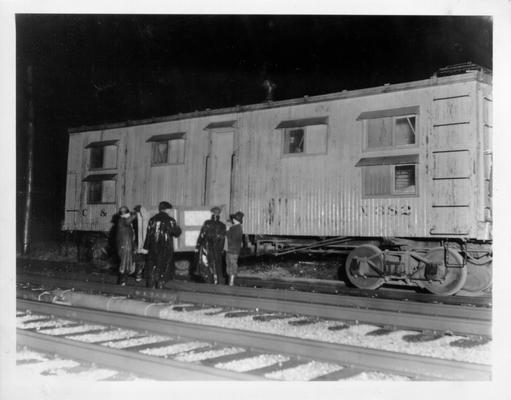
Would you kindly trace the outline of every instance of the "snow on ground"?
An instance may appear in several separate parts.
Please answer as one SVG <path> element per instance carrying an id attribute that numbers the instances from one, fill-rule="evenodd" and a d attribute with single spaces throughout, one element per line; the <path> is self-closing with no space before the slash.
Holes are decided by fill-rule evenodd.
<path id="1" fill-rule="evenodd" d="M 95 325 L 86 324 L 82 325 L 69 327 L 62 327 L 47 329 L 43 329 L 42 333 L 50 335 L 68 335 L 78 333 L 84 333 L 89 331 L 103 329 L 107 329 L 106 327 L 99 325 Z"/>
<path id="2" fill-rule="evenodd" d="M 123 380 L 136 381 L 151 381 L 150 379 L 142 378 L 136 376 L 132 374 L 127 374 L 120 371 L 105 368 L 101 368 L 91 365 L 87 365 L 75 360 L 59 358 L 53 358 L 46 354 L 40 353 L 26 348 L 18 349 L 16 356 L 17 362 L 22 364 L 16 366 L 16 373 L 26 381 L 33 383 L 39 380 L 39 382 L 58 379 L 66 378 L 66 383 L 68 380 L 91 381 L 99 381 L 113 378 L 119 373 L 123 375 Z M 78 368 L 80 372 L 73 372 L 72 368 Z"/>
<path id="3" fill-rule="evenodd" d="M 223 313 L 215 315 L 208 315 L 203 312 L 190 311 L 185 313 L 172 310 L 171 306 L 160 311 L 160 318 L 179 321 L 224 327 L 234 329 L 239 329 L 287 336 L 299 338 L 385 350 L 452 360 L 489 364 L 491 360 L 491 342 L 481 345 L 466 349 L 450 346 L 451 342 L 463 338 L 459 336 L 445 336 L 439 339 L 429 342 L 410 343 L 403 340 L 402 337 L 409 334 L 416 334 L 416 331 L 399 330 L 386 335 L 367 337 L 367 333 L 379 328 L 369 324 L 354 324 L 343 330 L 328 330 L 329 327 L 339 325 L 339 320 L 322 320 L 313 324 L 297 326 L 289 325 L 288 321 L 296 319 L 296 317 L 266 321 L 254 321 L 251 315 L 237 318 L 225 318 Z"/>
<path id="4" fill-rule="evenodd" d="M 92 334 L 86 334 L 74 336 L 71 339 L 90 343 L 102 341 L 107 341 L 119 339 L 127 339 L 139 335 L 139 332 L 131 330 L 119 329 L 114 330 L 109 330 L 109 331 Z"/>
<path id="5" fill-rule="evenodd" d="M 37 330 L 45 328 L 58 328 L 75 323 L 69 320 L 61 319 L 48 319 L 50 320 L 39 321 L 35 321 L 31 322 L 31 321 L 24 322 L 17 320 L 17 328 L 24 329 L 35 329 Z"/>
<path id="6" fill-rule="evenodd" d="M 223 363 L 214 364 L 217 368 L 240 372 L 244 372 L 270 366 L 276 364 L 280 364 L 284 362 L 289 360 L 289 357 L 277 354 L 263 354 L 257 356 L 235 360 Z"/>
<path id="7" fill-rule="evenodd" d="M 409 377 L 399 375 L 389 374 L 378 372 L 362 372 L 358 374 L 347 378 L 342 380 L 351 381 L 372 381 L 376 380 L 381 381 L 410 381 Z"/>

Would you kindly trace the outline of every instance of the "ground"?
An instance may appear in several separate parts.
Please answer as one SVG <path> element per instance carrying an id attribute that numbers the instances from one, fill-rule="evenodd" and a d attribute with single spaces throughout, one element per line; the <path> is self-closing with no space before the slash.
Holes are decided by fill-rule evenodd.
<path id="1" fill-rule="evenodd" d="M 239 264 L 239 273 L 245 276 L 250 275 L 268 279 L 283 278 L 305 278 L 335 280 L 339 279 L 338 274 L 339 267 L 343 264 L 343 260 L 338 257 L 324 257 L 304 255 L 290 255 L 283 257 L 265 256 L 241 258 Z M 64 246 L 58 242 L 45 242 L 32 245 L 30 253 L 27 257 L 34 259 L 50 261 L 66 261 L 73 262 L 77 260 L 77 255 L 76 246 L 72 245 L 68 246 Z M 115 268 L 115 262 L 109 259 L 105 256 L 94 264 L 98 269 L 106 269 Z"/>

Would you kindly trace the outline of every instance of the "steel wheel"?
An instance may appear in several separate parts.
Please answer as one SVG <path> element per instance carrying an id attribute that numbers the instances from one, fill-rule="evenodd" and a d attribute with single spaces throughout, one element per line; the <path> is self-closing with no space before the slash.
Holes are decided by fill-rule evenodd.
<path id="1" fill-rule="evenodd" d="M 447 296 L 457 293 L 465 284 L 467 277 L 467 271 L 466 267 L 461 268 L 457 267 L 453 268 L 446 267 L 445 277 L 440 281 L 424 281 L 423 286 L 429 291 L 435 294 Z M 444 247 L 438 247 L 432 249 L 427 253 L 426 257 L 429 261 L 438 263 L 440 267 L 445 267 L 444 258 Z M 447 262 L 453 264 L 463 264 L 463 259 L 459 253 L 451 249 L 447 249 Z"/>
<path id="2" fill-rule="evenodd" d="M 383 285 L 384 281 L 373 268 L 382 269 L 382 265 L 381 250 L 377 247 L 373 245 L 361 245 L 350 252 L 346 261 L 345 268 L 348 280 L 355 286 L 362 289 L 374 290 Z"/>

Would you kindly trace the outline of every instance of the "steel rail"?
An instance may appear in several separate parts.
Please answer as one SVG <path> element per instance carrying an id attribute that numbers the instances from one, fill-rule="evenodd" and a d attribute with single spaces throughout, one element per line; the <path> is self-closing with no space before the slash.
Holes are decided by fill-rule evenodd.
<path id="1" fill-rule="evenodd" d="M 133 373 L 137 375 L 162 380 L 260 380 L 265 379 L 254 375 L 238 373 L 202 365 L 176 361 L 147 355 L 140 353 L 117 349 L 44 334 L 20 329 L 16 330 L 17 343 L 39 351 L 59 354 L 61 356 L 97 364 L 119 370 Z"/>
<path id="2" fill-rule="evenodd" d="M 187 323 L 94 310 L 22 300 L 17 299 L 17 307 L 21 309 L 29 309 L 33 312 L 50 313 L 55 316 L 83 320 L 93 323 L 110 324 L 127 328 L 145 330 L 159 334 L 169 334 L 217 342 L 231 345 L 249 347 L 272 352 L 283 353 L 330 362 L 342 363 L 354 367 L 438 380 L 465 380 L 486 381 L 491 379 L 491 367 L 487 365 L 434 358 L 340 344 L 321 342 L 278 335 L 261 333 L 237 329 L 229 329 L 206 325 Z"/>
<path id="3" fill-rule="evenodd" d="M 27 278 L 33 283 L 63 287 L 71 287 L 78 290 L 89 290 L 107 292 L 115 294 L 136 296 L 161 301 L 178 301 L 238 308 L 258 309 L 275 312 L 282 312 L 312 316 L 323 318 L 343 320 L 354 320 L 379 325 L 428 331 L 447 331 L 462 335 L 491 336 L 492 323 L 490 309 L 436 304 L 429 304 L 391 300 L 320 294 L 247 288 L 200 284 L 170 282 L 166 285 L 175 292 L 134 287 L 125 287 L 87 282 L 77 282 L 64 279 L 22 275 L 19 278 Z"/>
<path id="4" fill-rule="evenodd" d="M 467 305 L 485 308 L 491 307 L 491 296 L 465 296 L 461 295 L 451 296 L 439 296 L 431 294 L 416 293 L 408 288 L 398 289 L 381 288 L 377 291 L 371 291 L 355 288 L 348 288 L 343 282 L 323 279 L 283 278 L 270 280 L 240 275 L 237 279 L 237 286 L 267 289 L 285 289 L 305 292 L 341 295 L 347 295 L 352 297 L 375 298 L 386 300 L 402 300 L 427 303 L 434 302 L 447 305 Z M 19 267 L 30 268 L 23 265 L 25 263 L 30 265 L 35 264 L 39 266 L 60 270 L 64 269 L 68 275 L 77 280 L 92 280 L 115 283 L 118 277 L 104 273 L 95 274 L 90 264 L 71 262 L 36 260 L 26 259 L 18 259 Z M 90 273 L 75 272 L 77 265 L 90 270 Z M 73 271 L 69 270 L 69 265 L 73 265 Z M 30 273 L 41 273 L 41 271 L 30 271 Z M 168 285 L 174 283 L 179 282 L 169 282 Z"/>
<path id="5" fill-rule="evenodd" d="M 478 296 L 480 297 L 459 295 L 453 296 L 439 296 L 429 293 L 417 293 L 409 286 L 398 289 L 396 284 L 392 288 L 384 287 L 377 290 L 367 290 L 356 288 L 347 287 L 343 282 L 339 281 L 323 279 L 279 278 L 270 280 L 241 274 L 237 279 L 237 284 L 241 286 L 276 289 L 287 289 L 292 288 L 292 290 L 310 292 L 312 284 L 314 292 L 326 294 L 345 295 L 349 295 L 353 297 L 376 298 L 387 300 L 403 300 L 427 303 L 435 302 L 448 305 L 468 305 L 480 307 L 491 307 L 491 296 Z"/>

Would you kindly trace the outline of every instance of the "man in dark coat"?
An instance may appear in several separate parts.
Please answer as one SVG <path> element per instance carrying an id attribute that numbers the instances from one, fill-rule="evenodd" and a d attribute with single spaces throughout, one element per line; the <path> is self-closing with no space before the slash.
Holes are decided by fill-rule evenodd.
<path id="1" fill-rule="evenodd" d="M 134 232 L 132 224 L 133 220 L 137 217 L 135 213 L 130 213 L 126 206 L 122 206 L 119 210 L 119 217 L 116 223 L 116 230 L 115 237 L 117 252 L 120 260 L 119 269 L 119 282 L 122 286 L 126 285 L 126 280 L 128 275 L 134 272 L 134 262 L 133 258 L 134 246 Z"/>
<path id="2" fill-rule="evenodd" d="M 244 215 L 240 210 L 230 216 L 231 224 L 227 232 L 227 240 L 226 267 L 226 271 L 229 277 L 229 285 L 233 287 L 238 268 L 238 260 L 242 244 L 242 238 L 243 232 L 241 224 L 242 224 Z"/>
<path id="3" fill-rule="evenodd" d="M 213 284 L 224 283 L 222 255 L 225 243 L 226 227 L 224 223 L 219 220 L 221 211 L 219 207 L 214 207 L 211 209 L 212 215 L 211 219 L 205 221 L 201 229 L 196 246 L 196 251 L 202 254 L 202 249 L 205 249 L 208 266 L 213 275 Z"/>
<path id="4" fill-rule="evenodd" d="M 181 229 L 174 218 L 170 216 L 172 206 L 169 202 L 163 201 L 159 205 L 159 213 L 152 217 L 148 223 L 146 238 L 144 244 L 144 249 L 148 251 L 145 269 L 148 287 L 153 287 L 163 288 L 169 279 L 173 279 L 175 267 L 173 257 L 174 253 L 173 238 L 178 237 L 181 233 Z"/>

